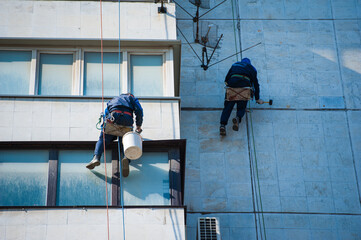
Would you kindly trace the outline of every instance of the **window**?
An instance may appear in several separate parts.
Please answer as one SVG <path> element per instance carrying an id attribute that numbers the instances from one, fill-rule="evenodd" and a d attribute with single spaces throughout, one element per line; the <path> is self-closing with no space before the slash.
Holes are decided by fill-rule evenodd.
<path id="1" fill-rule="evenodd" d="M 107 179 L 105 185 L 105 176 L 104 159 L 101 160 L 101 165 L 90 171 L 84 167 L 91 159 L 93 152 L 94 144 L 88 143 L 51 142 L 51 143 L 34 144 L 30 142 L 0 142 L 0 206 L 104 206 L 106 202 L 105 187 L 107 185 L 108 197 L 108 205 L 119 206 L 121 202 L 121 197 L 124 192 L 124 206 L 181 206 L 183 202 L 184 160 L 185 144 L 184 140 L 165 140 L 163 141 L 143 141 L 143 154 L 140 159 L 131 161 L 130 168 L 130 175 L 126 178 L 122 178 L 123 184 L 123 193 L 121 192 L 120 169 L 117 143 L 110 144 L 106 151 L 107 165 Z"/>
<path id="2" fill-rule="evenodd" d="M 71 95 L 72 91 L 73 61 L 73 54 L 50 54 L 40 53 L 39 70 L 39 84 L 38 95 Z"/>
<path id="3" fill-rule="evenodd" d="M 124 205 L 171 205 L 169 190 L 169 169 L 168 152 L 154 152 L 152 153 L 144 153 L 140 159 L 131 161 L 130 166 L 130 174 L 124 181 Z"/>
<path id="4" fill-rule="evenodd" d="M 159 55 L 131 55 L 131 91 L 134 95 L 139 96 L 163 96 L 163 88 L 164 84 L 163 83 L 163 56 Z"/>
<path id="5" fill-rule="evenodd" d="M 102 89 L 101 62 L 101 53 L 97 52 L 85 52 L 84 57 L 84 95 L 89 96 L 102 96 Z M 103 57 L 104 89 L 104 96 L 112 96 L 119 95 L 120 92 L 122 92 L 122 86 L 121 81 L 119 78 L 121 75 L 121 68 L 119 65 L 119 58 L 122 65 L 122 54 L 115 53 L 107 52 L 103 53 Z"/>
<path id="6" fill-rule="evenodd" d="M 0 54 L 0 94 L 18 94 L 25 95 L 29 94 L 29 85 L 31 68 L 31 64 L 32 52 L 30 51 L 2 51 L 1 49 Z"/>
<path id="7" fill-rule="evenodd" d="M 102 96 L 102 73 L 103 75 L 104 97 L 112 97 L 121 93 L 130 92 L 139 97 L 161 97 L 165 96 L 172 97 L 175 95 L 174 87 L 173 56 L 173 51 L 170 49 L 152 49 L 134 48 L 128 49 L 123 47 L 120 54 L 117 48 L 111 47 L 104 49 L 103 56 L 103 72 L 101 65 L 102 59 L 98 48 L 59 48 L 24 48 L 10 49 L 0 48 L 0 94 L 13 95 L 69 96 L 93 96 L 98 97 Z"/>
<path id="8" fill-rule="evenodd" d="M 0 151 L 0 206 L 46 206 L 47 179 L 48 175 L 48 159 L 49 155 L 48 151 L 28 150 L 21 151 L 13 150 Z"/>
<path id="9" fill-rule="evenodd" d="M 91 171 L 85 168 L 85 163 L 89 162 L 93 152 L 89 150 L 60 150 L 58 162 L 57 201 L 56 205 L 61 206 L 92 205 L 104 205 L 106 201 L 104 184 L 105 176 L 104 164 L 102 164 L 98 167 Z M 108 204 L 110 204 L 111 196 L 111 176 L 111 167 L 112 169 L 111 158 L 107 158 L 107 172 Z M 105 155 L 111 156 L 109 150 Z M 102 157 L 101 162 L 103 163 L 104 159 Z"/>

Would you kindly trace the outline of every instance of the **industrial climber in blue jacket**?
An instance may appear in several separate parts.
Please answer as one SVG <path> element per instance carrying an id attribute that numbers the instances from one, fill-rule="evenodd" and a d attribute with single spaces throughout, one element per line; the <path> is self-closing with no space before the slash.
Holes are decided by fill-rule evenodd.
<path id="1" fill-rule="evenodd" d="M 244 58 L 239 62 L 235 62 L 231 67 L 226 76 L 225 81 L 226 86 L 233 88 L 254 87 L 254 94 L 257 104 L 263 104 L 263 102 L 260 98 L 259 93 L 259 85 L 257 77 L 257 71 L 254 66 L 252 66 L 250 59 Z M 221 115 L 220 124 L 220 135 L 226 135 L 226 127 L 233 108 L 237 102 L 237 111 L 236 118 L 233 118 L 233 130 L 238 132 L 239 124 L 245 113 L 246 106 L 248 101 L 230 101 L 224 100 L 224 108 Z"/>
<path id="2" fill-rule="evenodd" d="M 135 113 L 136 119 L 136 132 L 141 132 L 143 128 L 141 128 L 143 121 L 143 110 L 137 98 L 128 92 L 127 94 L 123 94 L 110 100 L 107 104 L 107 108 L 105 110 L 105 114 L 106 116 L 110 114 L 114 117 L 114 122 L 118 125 L 127 126 L 132 128 L 134 122 L 133 119 L 133 112 Z M 103 143 L 103 131 L 101 131 L 99 139 L 96 144 L 93 159 L 85 166 L 89 169 L 93 169 L 95 167 L 100 165 L 100 159 L 102 154 L 104 150 Z M 107 146 L 117 138 L 116 136 L 105 134 L 105 145 Z M 125 159 L 124 163 L 122 159 L 123 173 L 127 171 L 129 175 L 129 163 L 128 159 Z"/>

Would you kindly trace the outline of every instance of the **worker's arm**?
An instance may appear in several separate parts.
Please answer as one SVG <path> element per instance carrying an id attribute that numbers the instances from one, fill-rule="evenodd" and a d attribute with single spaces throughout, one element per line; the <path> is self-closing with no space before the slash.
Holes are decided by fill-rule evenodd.
<path id="1" fill-rule="evenodd" d="M 260 93 L 258 80 L 257 77 L 254 85 L 255 91 L 255 95 L 256 103 L 261 104 L 265 103 L 264 102 L 261 98 L 260 100 L 260 95 L 259 97 Z"/>
<path id="2" fill-rule="evenodd" d="M 228 86 L 228 80 L 229 80 L 231 76 L 231 72 L 232 68 L 230 68 L 225 78 L 225 85 Z"/>
<path id="3" fill-rule="evenodd" d="M 254 83 L 255 95 L 255 99 L 256 101 L 260 99 L 260 92 L 258 80 L 257 79 Z"/>
<path id="4" fill-rule="evenodd" d="M 141 131 L 141 127 L 143 122 L 143 110 L 140 104 L 138 99 L 134 97 L 133 102 L 134 100 L 134 112 L 136 116 L 136 127 L 137 127 L 136 129 Z"/>

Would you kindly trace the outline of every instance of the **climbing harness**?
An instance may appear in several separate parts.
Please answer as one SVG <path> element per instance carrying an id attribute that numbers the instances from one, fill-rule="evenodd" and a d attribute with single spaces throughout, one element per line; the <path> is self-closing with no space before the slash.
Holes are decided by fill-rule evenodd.
<path id="1" fill-rule="evenodd" d="M 133 130 L 132 129 L 132 128 L 133 127 L 120 125 L 116 123 L 115 122 L 114 112 L 121 112 L 128 115 L 128 112 L 125 112 L 116 110 L 114 111 L 113 111 L 109 114 L 105 115 L 102 113 L 101 113 L 97 123 L 96 126 L 97 129 L 100 130 L 104 131 L 105 134 L 114 135 L 112 136 L 117 136 L 121 137 L 122 136 L 126 133 Z M 129 113 L 130 115 L 132 114 L 130 113 Z"/>
<path id="2" fill-rule="evenodd" d="M 104 115 L 102 111 L 100 114 L 100 116 L 97 123 L 96 124 L 96 129 L 101 130 L 103 129 L 103 123 L 106 122 L 102 119 L 104 119 Z"/>

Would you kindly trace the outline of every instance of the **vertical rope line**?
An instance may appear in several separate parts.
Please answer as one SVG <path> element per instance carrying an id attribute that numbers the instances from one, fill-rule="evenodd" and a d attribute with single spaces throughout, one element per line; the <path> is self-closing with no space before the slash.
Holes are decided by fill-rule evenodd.
<path id="1" fill-rule="evenodd" d="M 118 68 L 118 72 L 119 88 L 119 96 L 121 92 L 121 56 L 120 39 L 120 0 L 118 2 L 118 19 L 119 23 L 118 24 L 119 28 L 118 32 L 119 30 L 118 37 L 118 61 L 119 63 Z"/>
<path id="2" fill-rule="evenodd" d="M 123 225 L 122 223 L 123 231 L 123 240 L 125 240 L 125 220 L 124 201 L 123 182 L 122 170 L 121 157 L 121 146 L 120 148 L 121 140 L 119 136 L 118 139 L 118 157 L 120 165 L 120 189 L 121 199 L 122 213 L 122 217 Z M 118 2 L 118 49 L 118 63 L 119 61 L 118 68 L 119 90 L 119 96 L 121 93 L 121 54 L 120 35 L 120 29 L 121 31 L 120 24 L 120 0 Z"/>
<path id="3" fill-rule="evenodd" d="M 248 114 L 246 114 L 246 121 L 248 145 L 249 158 L 250 168 L 251 185 L 252 197 L 252 202 L 253 206 L 254 216 L 256 235 L 256 240 L 258 240 L 258 228 L 257 221 L 256 206 L 255 204 L 257 203 L 258 205 L 258 202 L 257 202 L 255 203 L 255 195 L 254 190 L 255 192 L 254 183 L 254 174 L 253 167 L 251 150 L 249 141 L 250 137 L 248 125 Z M 256 200 L 257 201 L 257 197 Z"/>
<path id="4" fill-rule="evenodd" d="M 123 227 L 123 239 L 125 240 L 125 221 L 124 206 L 124 202 L 123 185 L 123 176 L 120 174 L 120 181 L 121 201 L 122 211 Z M 119 160 L 121 160 L 121 156 L 120 141 L 120 137 L 118 137 L 118 150 Z M 122 164 L 120 164 L 120 173 L 121 173 L 122 173 Z"/>
<path id="5" fill-rule="evenodd" d="M 100 23 L 101 51 L 101 74 L 102 94 L 102 112 L 104 112 L 104 82 L 103 53 L 103 31 L 102 12 L 102 0 L 100 0 Z M 105 182 L 106 206 L 107 226 L 107 238 L 108 240 L 110 239 L 109 228 L 109 215 L 108 196 L 107 176 L 106 156 L 105 136 L 104 128 L 102 128 L 103 138 L 104 158 L 105 178 Z"/>
<path id="6" fill-rule="evenodd" d="M 234 6 L 232 5 L 234 5 L 234 1 L 232 0 L 231 4 L 232 6 L 232 15 L 233 23 L 234 37 L 236 52 L 236 53 L 238 52 L 237 43 L 236 33 L 235 24 L 234 10 Z M 236 58 L 238 62 L 238 54 L 236 54 Z"/>
<path id="7" fill-rule="evenodd" d="M 258 234 L 257 217 L 258 219 L 260 230 L 260 238 L 263 239 L 262 234 L 262 226 L 260 218 L 258 217 L 256 211 L 259 211 L 260 207 L 259 208 L 259 203 L 260 201 L 262 212 L 262 219 L 263 217 L 263 210 L 261 196 L 258 197 L 260 198 L 258 201 L 256 179 L 253 177 L 256 176 L 258 180 L 258 172 L 257 165 L 256 163 L 257 174 L 255 174 L 255 171 L 253 162 L 253 158 L 250 143 L 248 139 L 248 147 L 249 152 L 250 168 L 251 178 L 252 196 L 253 206 L 255 217 L 256 239 L 258 239 Z M 234 7 L 234 0 L 232 0 L 231 5 L 232 3 L 232 10 L 233 26 L 235 43 L 236 53 L 238 52 L 237 43 L 236 29 L 235 24 Z M 247 133 L 247 137 L 250 138 L 250 134 L 248 124 L 248 114 L 246 114 L 246 118 L 247 122 L 246 121 Z M 253 129 L 251 115 L 250 113 L 251 125 L 251 133 L 253 137 Z M 240 32 L 239 33 L 239 39 L 240 49 L 242 49 L 242 45 L 240 36 Z M 240 19 L 238 11 L 237 12 L 237 21 L 240 21 Z M 253 141 L 253 145 L 255 157 L 256 157 L 255 147 L 254 144 L 254 139 Z M 242 51 L 241 50 L 240 54 L 241 60 L 242 58 Z M 238 60 L 238 54 L 236 54 L 236 58 L 238 62 L 239 58 Z M 259 179 L 258 181 L 258 187 L 259 185 Z M 238 7 L 238 3 L 237 5 L 235 7 Z M 263 227 L 264 225 L 264 220 L 263 222 Z"/>
<path id="8" fill-rule="evenodd" d="M 263 210 L 262 199 L 261 195 L 259 179 L 258 170 L 257 157 L 256 152 L 255 141 L 254 137 L 253 126 L 251 110 L 250 102 L 249 101 L 249 106 L 250 112 L 249 110 L 250 115 L 250 119 L 251 131 L 253 148 L 255 164 L 255 166 L 257 181 L 258 191 L 260 203 L 262 220 L 263 226 L 263 231 L 265 238 L 265 240 L 267 239 L 266 234 L 266 233 Z"/>

